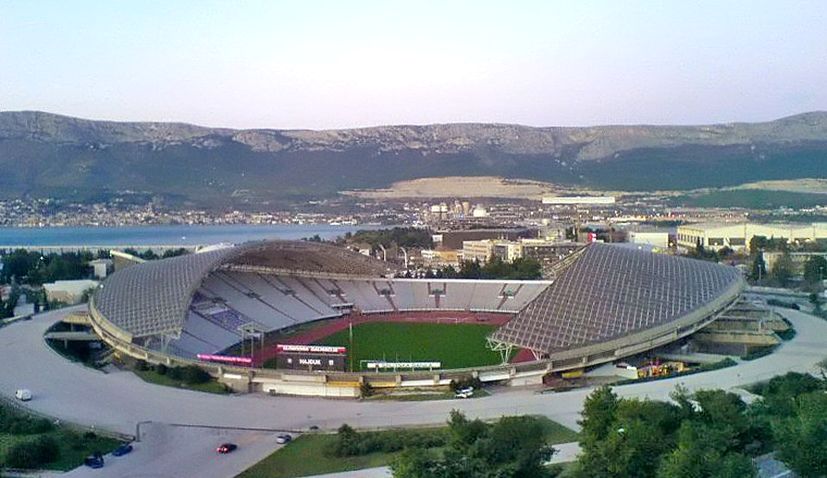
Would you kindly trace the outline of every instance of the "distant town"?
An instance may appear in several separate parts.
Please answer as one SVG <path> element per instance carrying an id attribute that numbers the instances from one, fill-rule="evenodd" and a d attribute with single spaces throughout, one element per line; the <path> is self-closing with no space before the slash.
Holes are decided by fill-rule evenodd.
<path id="1" fill-rule="evenodd" d="M 531 199 L 479 198 L 390 199 L 374 200 L 345 197 L 299 202 L 281 209 L 259 210 L 253 207 L 226 210 L 171 207 L 160 201 L 141 204 L 131 204 L 116 200 L 93 203 L 70 202 L 48 198 L 0 200 L 0 227 L 124 226 L 137 225 L 207 225 L 240 224 L 258 225 L 287 224 L 309 225 L 314 224 L 345 225 L 377 224 L 385 225 L 426 226 L 463 229 L 473 227 L 539 226 L 557 222 L 572 223 L 639 224 L 662 225 L 694 222 L 737 221 L 748 218 L 771 222 L 815 222 L 827 220 L 827 205 L 797 208 L 785 207 L 748 208 L 683 206 L 669 193 L 630 193 L 613 196 L 548 196 Z"/>

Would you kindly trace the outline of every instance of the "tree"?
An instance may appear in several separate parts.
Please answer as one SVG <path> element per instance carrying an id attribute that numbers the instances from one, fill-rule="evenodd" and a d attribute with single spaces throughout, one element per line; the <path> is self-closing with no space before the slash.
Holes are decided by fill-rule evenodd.
<path id="1" fill-rule="evenodd" d="M 755 392 L 764 397 L 760 404 L 766 414 L 776 417 L 789 417 L 794 415 L 796 410 L 796 397 L 822 390 L 824 386 L 824 382 L 809 374 L 794 372 L 789 372 L 785 375 L 772 378 L 769 382 L 759 385 Z"/>
<path id="2" fill-rule="evenodd" d="M 604 440 L 612 429 L 618 404 L 618 397 L 609 386 L 604 386 L 597 389 L 588 396 L 584 402 L 583 418 L 579 423 L 582 429 L 580 443 L 582 447 L 587 448 L 593 446 L 599 441 Z"/>
<path id="3" fill-rule="evenodd" d="M 827 396 L 822 392 L 804 394 L 799 398 L 795 415 L 782 423 L 777 429 L 778 457 L 800 476 L 804 478 L 813 478 L 827 476 Z"/>
<path id="4" fill-rule="evenodd" d="M 822 300 L 817 292 L 812 292 L 809 296 L 809 300 L 814 307 L 814 311 L 817 315 L 821 314 L 822 308 Z"/>
<path id="5" fill-rule="evenodd" d="M 505 417 L 492 425 L 476 420 L 468 420 L 461 412 L 453 411 L 448 423 L 451 437 L 441 456 L 421 449 L 410 449 L 402 453 L 391 465 L 395 478 L 549 478 L 555 474 L 543 465 L 552 455 L 553 449 L 546 445 L 543 425 L 537 418 L 528 416 L 516 417 Z"/>
<path id="6" fill-rule="evenodd" d="M 496 476 L 527 477 L 525 478 L 547 476 L 543 464 L 552 457 L 554 450 L 545 444 L 545 435 L 542 425 L 535 417 L 525 416 L 503 417 L 490 429 L 490 433 L 476 442 L 476 454 L 489 464 L 500 468 L 502 472 Z"/>
<path id="7" fill-rule="evenodd" d="M 749 250 L 754 253 L 762 250 L 766 249 L 768 242 L 766 236 L 760 236 L 756 235 L 751 238 L 749 244 Z"/>
<path id="8" fill-rule="evenodd" d="M 767 272 L 766 263 L 764 259 L 762 251 L 758 251 L 755 255 L 752 265 L 750 273 L 750 280 L 757 282 L 767 277 Z"/>
<path id="9" fill-rule="evenodd" d="M 794 273 L 794 267 L 791 259 L 789 253 L 785 251 L 776 261 L 771 270 L 771 278 L 783 287 L 786 287 L 789 283 Z"/>
<path id="10" fill-rule="evenodd" d="M 804 281 L 811 285 L 821 285 L 821 283 L 827 276 L 827 260 L 824 256 L 812 255 L 806 262 L 804 266 Z"/>
<path id="11" fill-rule="evenodd" d="M 576 478 L 623 478 L 631 476 L 645 478 L 730 478 L 755 476 L 755 471 L 744 451 L 758 433 L 750 420 L 745 403 L 736 395 L 722 391 L 702 391 L 691 395 L 684 389 L 678 388 L 672 396 L 675 404 L 649 400 L 619 399 L 608 388 L 602 387 L 586 398 L 581 425 L 581 451 L 572 473 Z"/>
<path id="12" fill-rule="evenodd" d="M 719 430 L 713 425 L 691 420 L 683 421 L 678 434 L 677 447 L 665 457 L 657 472 L 657 478 L 746 478 L 756 476 L 756 471 L 749 457 L 741 453 L 729 451 L 725 444 L 715 439 L 720 437 Z"/>
<path id="13" fill-rule="evenodd" d="M 696 414 L 697 420 L 713 428 L 722 445 L 725 449 L 742 450 L 750 440 L 750 423 L 746 413 L 746 405 L 738 395 L 721 390 L 702 390 L 695 393 L 694 397 L 700 411 Z"/>
<path id="14" fill-rule="evenodd" d="M 689 256 L 697 259 L 715 262 L 718 262 L 720 258 L 718 253 L 713 250 L 707 250 L 703 245 L 702 241 L 698 238 L 695 249 L 689 251 Z"/>

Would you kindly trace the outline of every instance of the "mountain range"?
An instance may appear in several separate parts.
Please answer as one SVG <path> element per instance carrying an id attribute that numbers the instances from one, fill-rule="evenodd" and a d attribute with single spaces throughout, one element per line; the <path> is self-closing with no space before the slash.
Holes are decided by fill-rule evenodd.
<path id="1" fill-rule="evenodd" d="M 827 177 L 827 112 L 810 112 L 763 123 L 734 123 L 693 126 L 660 126 L 646 125 L 575 127 L 533 127 L 504 124 L 471 124 L 405 125 L 333 130 L 295 130 L 211 128 L 179 123 L 94 121 L 40 112 L 0 112 L 0 199 L 26 196 L 88 201 L 115 196 L 143 200 L 152 196 L 173 203 L 208 207 L 235 204 L 274 204 L 332 196 L 344 190 L 386 187 L 396 181 L 428 177 L 459 176 L 492 176 L 527 179 L 598 189 L 643 190 L 673 190 L 728 186 L 759 180 Z"/>

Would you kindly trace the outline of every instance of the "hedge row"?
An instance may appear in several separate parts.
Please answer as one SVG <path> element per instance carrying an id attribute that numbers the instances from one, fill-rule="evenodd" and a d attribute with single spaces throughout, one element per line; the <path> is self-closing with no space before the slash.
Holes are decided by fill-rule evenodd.
<path id="1" fill-rule="evenodd" d="M 413 447 L 420 448 L 430 448 L 446 446 L 448 439 L 447 431 L 439 429 L 407 430 L 393 430 L 373 432 L 358 432 L 346 424 L 340 427 L 334 441 L 326 452 L 336 457 L 359 456 L 377 452 L 390 453 Z"/>
<path id="2" fill-rule="evenodd" d="M 187 384 L 200 384 L 208 382 L 211 378 L 208 372 L 195 365 L 189 365 L 181 367 L 169 367 L 163 364 L 159 364 L 151 366 L 141 359 L 136 362 L 135 368 L 140 371 L 153 370 L 160 375 L 164 375 L 172 379 L 181 381 Z"/>

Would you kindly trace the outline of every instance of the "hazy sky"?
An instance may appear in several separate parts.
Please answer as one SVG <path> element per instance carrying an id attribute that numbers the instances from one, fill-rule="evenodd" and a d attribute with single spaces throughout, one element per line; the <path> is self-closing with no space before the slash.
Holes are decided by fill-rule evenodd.
<path id="1" fill-rule="evenodd" d="M 34 109 L 98 119 L 183 121 L 214 126 L 297 128 L 326 128 L 398 123 L 501 122 L 537 125 L 578 125 L 616 123 L 694 123 L 765 120 L 800 112 L 827 108 L 827 1 L 663 1 L 390 1 L 146 1 L 0 0 L 0 110 Z"/>

